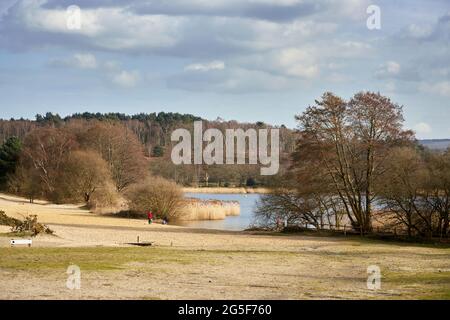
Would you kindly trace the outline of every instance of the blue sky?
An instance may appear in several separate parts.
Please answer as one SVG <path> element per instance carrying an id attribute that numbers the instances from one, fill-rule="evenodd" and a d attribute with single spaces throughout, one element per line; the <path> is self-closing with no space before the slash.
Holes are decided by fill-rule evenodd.
<path id="1" fill-rule="evenodd" d="M 20 117 L 33 118 L 36 113 L 57 112 L 63 115 L 81 111 L 134 113 L 166 111 L 190 113 L 210 119 L 221 118 L 252 122 L 261 121 L 295 127 L 294 115 L 301 112 L 325 91 L 331 91 L 346 98 L 361 90 L 379 91 L 404 106 L 406 126 L 416 130 L 418 138 L 450 138 L 450 0 L 411 0 L 389 1 L 347 0 L 151 0 L 144 1 L 130 0 L 1 0 L 0 7 L 0 118 Z M 381 13 L 381 30 L 369 30 L 366 25 L 368 5 L 378 5 Z M 81 8 L 81 29 L 67 29 L 67 9 L 71 4 Z"/>

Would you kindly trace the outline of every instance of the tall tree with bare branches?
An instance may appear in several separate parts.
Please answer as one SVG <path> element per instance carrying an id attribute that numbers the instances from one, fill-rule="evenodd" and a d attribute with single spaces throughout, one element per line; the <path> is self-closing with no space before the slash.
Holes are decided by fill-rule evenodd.
<path id="1" fill-rule="evenodd" d="M 322 168 L 316 173 L 332 187 L 333 193 L 338 196 L 354 229 L 364 233 L 370 231 L 372 227 L 373 202 L 376 196 L 373 186 L 382 172 L 382 164 L 389 150 L 395 146 L 408 141 L 412 138 L 412 132 L 402 130 L 403 117 L 402 112 L 402 107 L 390 101 L 390 99 L 377 93 L 363 92 L 358 93 L 348 102 L 332 93 L 328 92 L 323 95 L 321 100 L 317 100 L 315 105 L 308 107 L 304 113 L 296 117 L 299 124 L 299 133 L 300 137 L 297 142 L 297 148 L 293 158 L 294 162 L 293 169 L 309 166 Z"/>

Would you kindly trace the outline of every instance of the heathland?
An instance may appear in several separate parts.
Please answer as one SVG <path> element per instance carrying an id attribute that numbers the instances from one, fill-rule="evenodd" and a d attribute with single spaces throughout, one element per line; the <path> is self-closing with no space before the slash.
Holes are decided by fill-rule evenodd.
<path id="1" fill-rule="evenodd" d="M 0 227 L 0 269 L 0 299 L 112 299 L 116 298 L 135 299 L 249 299 L 379 299 L 450 299 L 450 249 L 440 245 L 425 245 L 390 242 L 383 242 L 355 237 L 329 237 L 252 232 L 230 232 L 194 229 L 156 224 L 148 225 L 146 221 L 96 214 L 74 205 L 56 205 L 41 201 L 31 204 L 23 198 L 0 195 L 0 205 L 8 215 L 19 218 L 23 215 L 36 214 L 40 222 L 46 223 L 55 231 L 55 235 L 40 235 L 33 239 L 32 248 L 9 247 L 9 240 L 12 236 L 8 227 Z M 66 286 L 67 276 L 66 272 L 69 265 L 78 265 L 81 270 L 81 290 L 69 290 Z M 381 289 L 369 290 L 367 286 L 367 268 L 372 264 L 381 268 Z M 136 242 L 138 235 L 142 242 L 154 242 L 152 247 L 134 247 L 128 243 Z"/>

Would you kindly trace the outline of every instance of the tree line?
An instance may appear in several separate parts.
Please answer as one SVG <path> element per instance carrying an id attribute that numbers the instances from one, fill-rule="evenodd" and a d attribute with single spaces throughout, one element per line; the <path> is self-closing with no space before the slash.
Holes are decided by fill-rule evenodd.
<path id="1" fill-rule="evenodd" d="M 189 165 L 176 166 L 170 161 L 171 150 L 174 145 L 169 138 L 174 129 L 183 128 L 192 130 L 194 121 L 202 120 L 205 128 L 217 128 L 223 132 L 227 129 L 269 128 L 269 125 L 262 122 L 250 123 L 240 123 L 236 121 L 226 121 L 218 119 L 212 122 L 190 114 L 168 113 L 163 112 L 157 113 L 130 115 L 119 113 L 86 113 L 75 114 L 62 118 L 58 114 L 48 113 L 41 115 L 37 114 L 35 121 L 21 119 L 17 120 L 0 120 L 0 141 L 5 141 L 11 137 L 16 137 L 22 141 L 29 133 L 37 128 L 89 127 L 94 123 L 114 123 L 123 125 L 136 135 L 138 141 L 142 144 L 144 155 L 152 160 L 148 163 L 152 172 L 167 179 L 173 180 L 182 185 L 195 186 L 270 186 L 275 180 L 267 177 L 259 177 L 260 165 L 241 165 L 229 167 L 219 166 Z M 281 166 L 281 172 L 289 166 L 291 153 L 295 147 L 295 132 L 284 126 L 280 126 Z"/>

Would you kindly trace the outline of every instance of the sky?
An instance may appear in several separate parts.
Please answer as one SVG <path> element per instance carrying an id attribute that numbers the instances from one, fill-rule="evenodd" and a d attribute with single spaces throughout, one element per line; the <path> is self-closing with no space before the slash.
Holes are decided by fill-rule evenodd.
<path id="1" fill-rule="evenodd" d="M 129 114 L 165 111 L 194 114 L 212 120 L 218 118 L 248 122 L 263 121 L 272 124 L 296 127 L 294 115 L 302 112 L 325 92 L 330 90 L 348 100 L 359 91 L 374 91 L 390 97 L 395 102 L 404 106 L 405 126 L 416 131 L 417 138 L 450 138 L 450 0 L 438 0 L 224 0 L 0 0 L 0 118 L 33 118 L 37 113 L 54 112 L 64 116 L 77 112 L 120 112 Z M 379 28 L 368 28 L 377 18 L 370 9 L 374 4 L 379 10 Z"/>

